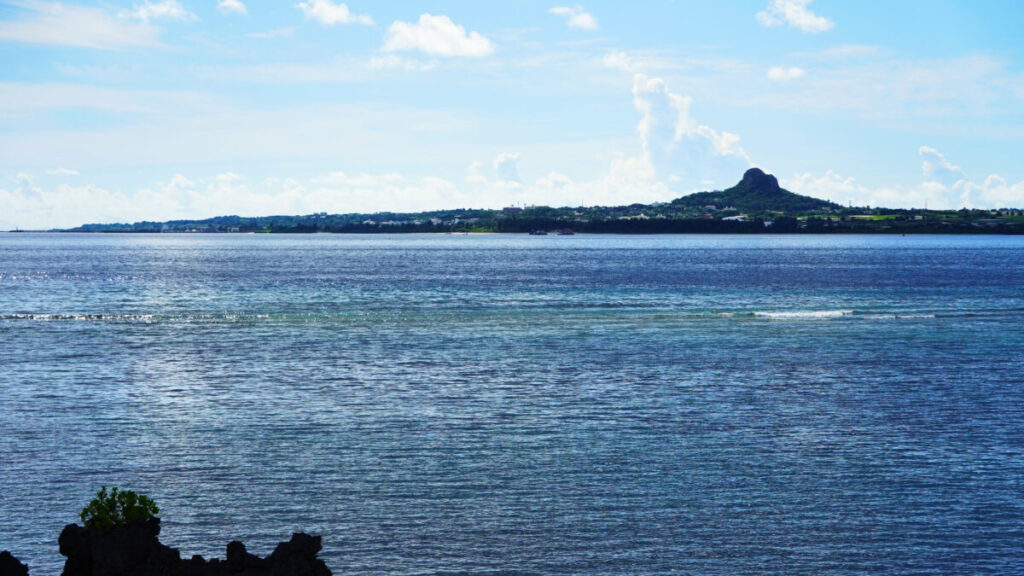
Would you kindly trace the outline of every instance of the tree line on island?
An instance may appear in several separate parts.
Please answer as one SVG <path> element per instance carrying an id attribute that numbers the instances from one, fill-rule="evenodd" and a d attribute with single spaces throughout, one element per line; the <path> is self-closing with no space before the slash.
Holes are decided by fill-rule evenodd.
<path id="1" fill-rule="evenodd" d="M 665 203 L 585 207 L 510 207 L 502 209 L 458 209 L 408 213 L 393 212 L 264 216 L 260 217 L 222 216 L 199 220 L 146 221 L 129 224 L 86 224 L 63 232 L 146 232 L 327 233 L 388 233 L 501 232 L 506 233 L 561 232 L 645 234 L 674 233 L 973 233 L 1024 234 L 1024 209 L 960 210 L 895 209 L 843 206 L 833 202 L 796 194 L 781 188 L 775 177 L 752 167 L 736 185 L 725 190 L 694 193 Z"/>

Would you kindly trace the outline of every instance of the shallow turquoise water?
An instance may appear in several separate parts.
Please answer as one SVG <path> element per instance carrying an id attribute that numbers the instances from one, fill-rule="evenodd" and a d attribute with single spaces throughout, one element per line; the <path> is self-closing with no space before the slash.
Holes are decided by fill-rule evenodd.
<path id="1" fill-rule="evenodd" d="M 101 484 L 126 486 L 151 494 L 163 510 L 163 540 L 189 553 L 221 557 L 228 539 L 240 538 L 261 554 L 297 529 L 324 535 L 324 557 L 335 573 L 425 574 L 456 573 L 703 574 L 1023 573 L 1024 565 L 1024 237 L 718 236 L 428 236 L 64 235 L 0 234 L 0 546 L 29 562 L 33 574 L 59 573 L 56 537 Z"/>

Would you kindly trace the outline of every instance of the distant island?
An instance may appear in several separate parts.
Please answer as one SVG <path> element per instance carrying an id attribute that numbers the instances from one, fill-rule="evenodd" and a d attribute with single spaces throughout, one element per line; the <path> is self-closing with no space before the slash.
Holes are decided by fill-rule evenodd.
<path id="1" fill-rule="evenodd" d="M 694 193 L 669 202 L 606 207 L 560 207 L 536 206 L 495 209 L 459 209 L 409 213 L 392 212 L 249 217 L 231 215 L 198 220 L 81 225 L 61 232 L 196 233 L 402 233 L 475 232 L 530 233 L 614 233 L 637 234 L 680 233 L 887 233 L 1024 234 L 1024 209 L 960 210 L 896 209 L 843 206 L 832 202 L 793 193 L 780 187 L 776 178 L 757 168 L 750 168 L 736 185 L 725 190 Z"/>

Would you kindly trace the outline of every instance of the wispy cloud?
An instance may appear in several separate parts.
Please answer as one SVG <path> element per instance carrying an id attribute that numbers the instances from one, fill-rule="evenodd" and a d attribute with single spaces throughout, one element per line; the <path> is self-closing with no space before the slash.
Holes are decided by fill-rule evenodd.
<path id="1" fill-rule="evenodd" d="M 767 76 L 770 80 L 782 82 L 802 78 L 805 74 L 803 69 L 796 67 L 792 67 L 786 68 L 777 66 L 769 69 L 767 73 Z"/>
<path id="2" fill-rule="evenodd" d="M 501 152 L 494 160 L 492 164 L 496 173 L 501 180 L 515 182 L 521 181 L 519 173 L 518 164 L 520 157 L 520 153 Z"/>
<path id="3" fill-rule="evenodd" d="M 421 51 L 432 55 L 454 57 L 483 57 L 494 53 L 494 47 L 491 41 L 477 32 L 467 32 L 463 26 L 455 24 L 448 16 L 436 16 L 429 14 L 422 14 L 417 23 L 398 21 L 393 22 L 388 30 L 383 49 L 387 51 Z"/>
<path id="4" fill-rule="evenodd" d="M 331 84 L 363 82 L 390 71 L 407 72 L 422 72 L 432 70 L 440 64 L 436 58 L 426 58 L 408 57 L 392 53 L 374 53 L 370 55 L 348 56 L 340 56 L 331 61 L 318 63 L 285 62 L 235 66 L 205 66 L 193 68 L 194 74 L 210 82 L 244 83 L 285 85 L 292 84 Z"/>
<path id="5" fill-rule="evenodd" d="M 138 114 L 149 113 L 160 113 L 170 109 L 198 109 L 207 107 L 210 103 L 209 97 L 193 92 L 169 92 L 153 90 L 126 90 L 79 84 L 50 84 L 0 83 L 0 113 L 17 113 L 66 109 L 71 110 L 101 110 L 111 112 Z"/>
<path id="6" fill-rule="evenodd" d="M 94 82 L 121 83 L 139 79 L 144 69 L 141 65 L 134 63 L 129 65 L 88 65 L 56 64 L 55 69 L 62 75 Z"/>
<path id="7" fill-rule="evenodd" d="M 287 26 L 266 31 L 250 33 L 246 35 L 251 38 L 260 39 L 273 39 L 293 36 L 296 28 L 293 26 Z"/>
<path id="8" fill-rule="evenodd" d="M 619 70 L 626 72 L 633 72 L 637 70 L 637 66 L 632 58 L 625 52 L 618 50 L 613 50 L 605 55 L 602 59 L 602 64 L 606 67 Z"/>
<path id="9" fill-rule="evenodd" d="M 552 7 L 548 12 L 553 15 L 565 17 L 567 25 L 571 28 L 576 28 L 588 30 L 594 30 L 598 29 L 598 23 L 596 18 L 585 10 L 582 6 L 578 5 L 573 7 L 559 6 Z"/>
<path id="10" fill-rule="evenodd" d="M 296 5 L 305 15 L 307 19 L 314 20 L 326 26 L 331 26 L 339 24 L 351 24 L 374 25 L 374 20 L 368 15 L 358 15 L 353 13 L 344 2 L 336 4 L 330 0 L 310 0 Z"/>
<path id="11" fill-rule="evenodd" d="M 770 0 L 768 7 L 763 11 L 757 13 L 756 18 L 763 25 L 767 27 L 773 27 L 785 24 L 806 33 L 821 33 L 834 27 L 834 23 L 825 17 L 814 14 L 807 7 L 813 0 Z"/>
<path id="12" fill-rule="evenodd" d="M 613 50 L 601 57 L 601 63 L 604 67 L 631 73 L 640 72 L 650 73 L 655 71 L 672 70 L 679 70 L 697 66 L 698 59 L 680 57 L 677 53 L 661 50 L 635 50 L 631 51 Z"/>
<path id="13" fill-rule="evenodd" d="M 11 3 L 18 8 L 18 18 L 0 22 L 0 40 L 29 43 L 73 46 L 105 50 L 117 50 L 135 47 L 157 46 L 160 29 L 144 21 L 131 21 L 115 17 L 103 9 L 35 0 L 19 0 Z"/>
<path id="14" fill-rule="evenodd" d="M 182 21 L 194 21 L 198 19 L 196 15 L 186 9 L 176 0 L 163 0 L 156 2 L 152 2 L 146 0 L 141 4 L 135 4 L 131 10 L 123 10 L 118 13 L 119 18 L 138 20 L 142 22 L 147 22 L 158 19 L 164 19 Z"/>
<path id="15" fill-rule="evenodd" d="M 847 44 L 816 51 L 806 55 L 809 57 L 814 57 L 825 60 L 851 60 L 867 58 L 880 55 L 883 51 L 881 47 L 872 45 L 856 44 Z"/>
<path id="16" fill-rule="evenodd" d="M 919 155 L 923 158 L 922 163 L 922 175 L 929 181 L 936 181 L 946 183 L 953 183 L 959 180 L 967 177 L 967 175 L 960 166 L 954 164 L 947 160 L 945 156 L 937 150 L 928 146 L 921 146 L 919 149 Z"/>
<path id="17" fill-rule="evenodd" d="M 223 14 L 240 14 L 244 15 L 247 14 L 247 9 L 244 3 L 239 0 L 220 0 L 216 8 Z"/>
<path id="18" fill-rule="evenodd" d="M 813 73 L 807 73 L 797 82 L 778 82 L 779 90 L 747 93 L 737 90 L 750 78 L 739 73 L 730 73 L 716 79 L 715 92 L 705 91 L 703 96 L 719 98 L 738 105 L 783 109 L 802 113 L 853 110 L 865 118 L 884 121 L 891 127 L 897 122 L 904 126 L 920 121 L 927 131 L 949 130 L 958 125 L 976 135 L 994 128 L 990 122 L 996 118 L 1004 118 L 1010 123 L 1003 125 L 1003 134 L 1020 133 L 1019 112 L 1024 90 L 1024 77 L 1009 68 L 1007 63 L 982 55 L 947 59 L 915 59 L 883 57 L 865 59 L 850 63 L 826 63 L 814 66 Z"/>
<path id="19" fill-rule="evenodd" d="M 366 67 L 370 70 L 399 70 L 408 72 L 417 71 L 426 71 L 431 70 L 437 67 L 438 62 L 435 58 L 428 61 L 423 61 L 411 58 L 407 58 L 392 54 L 371 57 L 367 62 Z"/>

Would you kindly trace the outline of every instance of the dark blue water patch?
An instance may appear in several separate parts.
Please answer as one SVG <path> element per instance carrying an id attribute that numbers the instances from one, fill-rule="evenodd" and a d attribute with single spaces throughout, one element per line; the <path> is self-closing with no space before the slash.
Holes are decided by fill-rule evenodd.
<path id="1" fill-rule="evenodd" d="M 221 557 L 227 540 L 241 538 L 261 555 L 295 529 L 324 534 L 326 559 L 336 573 L 431 574 L 453 573 L 708 574 L 1018 573 L 1023 571 L 1024 392 L 1021 386 L 1024 241 L 1010 238 L 741 238 L 493 237 L 14 236 L 0 240 L 0 544 L 31 563 L 33 573 L 59 572 L 55 538 L 102 483 L 128 486 L 151 494 L 164 511 L 164 540 L 190 553 Z"/>

